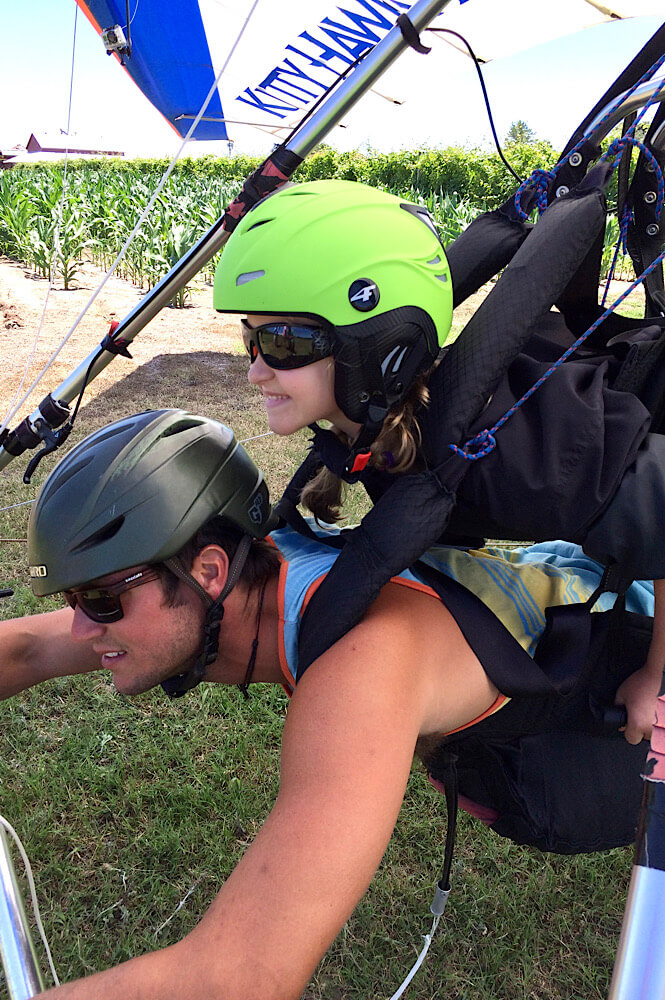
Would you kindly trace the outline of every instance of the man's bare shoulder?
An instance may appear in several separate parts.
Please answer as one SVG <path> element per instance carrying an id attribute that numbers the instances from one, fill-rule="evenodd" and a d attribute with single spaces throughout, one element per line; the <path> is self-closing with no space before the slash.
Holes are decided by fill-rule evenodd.
<path id="1" fill-rule="evenodd" d="M 302 679 L 314 686 L 316 674 L 319 685 L 333 685 L 359 702 L 376 703 L 380 698 L 399 699 L 402 705 L 409 704 L 417 720 L 417 733 L 445 732 L 472 721 L 492 704 L 498 693 L 461 631 L 454 618 L 438 598 L 429 590 L 392 583 L 385 586 L 360 623 L 313 664 Z"/>

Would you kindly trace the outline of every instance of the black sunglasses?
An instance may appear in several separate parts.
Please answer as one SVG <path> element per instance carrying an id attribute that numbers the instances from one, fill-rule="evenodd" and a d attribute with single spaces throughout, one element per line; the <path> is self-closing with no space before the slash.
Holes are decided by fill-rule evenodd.
<path id="1" fill-rule="evenodd" d="M 328 357 L 332 354 L 331 336 L 324 328 L 283 322 L 270 323 L 251 327 L 243 317 L 241 321 L 243 341 L 252 363 L 260 356 L 269 367 L 278 370 L 288 370 L 305 366 Z"/>
<path id="2" fill-rule="evenodd" d="M 129 590 L 160 578 L 160 573 L 151 567 L 141 570 L 137 570 L 127 577 L 115 583 L 108 584 L 103 587 L 87 587 L 64 591 L 63 595 L 68 605 L 74 610 L 78 605 L 88 618 L 95 622 L 104 624 L 118 621 L 123 618 L 123 610 L 120 595 Z"/>

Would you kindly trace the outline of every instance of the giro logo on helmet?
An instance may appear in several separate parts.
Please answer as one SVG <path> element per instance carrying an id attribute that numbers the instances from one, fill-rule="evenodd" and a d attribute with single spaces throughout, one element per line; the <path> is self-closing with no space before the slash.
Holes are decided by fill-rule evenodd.
<path id="1" fill-rule="evenodd" d="M 356 309 L 364 312 L 369 311 L 377 306 L 380 298 L 379 289 L 375 282 L 365 279 L 358 279 L 351 284 L 348 294 L 350 304 Z"/>
<path id="2" fill-rule="evenodd" d="M 29 568 L 29 574 L 31 578 L 45 578 L 47 575 L 47 569 L 46 565 L 30 565 Z"/>
<path id="3" fill-rule="evenodd" d="M 263 495 L 257 495 L 252 504 L 248 509 L 248 516 L 253 523 L 258 525 L 262 523 L 264 516 L 263 510 L 264 502 Z"/>

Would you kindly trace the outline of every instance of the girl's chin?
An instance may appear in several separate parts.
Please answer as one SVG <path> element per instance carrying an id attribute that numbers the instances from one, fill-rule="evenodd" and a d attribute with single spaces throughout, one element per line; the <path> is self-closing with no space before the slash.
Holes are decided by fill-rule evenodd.
<path id="1" fill-rule="evenodd" d="M 273 417 L 269 412 L 268 417 L 268 424 L 270 431 L 279 436 L 288 436 L 302 429 L 305 425 L 295 421 Z"/>

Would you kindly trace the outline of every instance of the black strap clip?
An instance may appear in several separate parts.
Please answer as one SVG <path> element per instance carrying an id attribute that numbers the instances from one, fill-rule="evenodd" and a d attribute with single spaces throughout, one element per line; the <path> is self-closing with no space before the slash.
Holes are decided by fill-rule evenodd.
<path id="1" fill-rule="evenodd" d="M 44 442 L 44 446 L 30 461 L 23 476 L 24 485 L 30 485 L 32 477 L 38 465 L 45 456 L 52 453 L 66 441 L 72 429 L 72 423 L 68 422 L 58 430 L 54 430 L 44 419 L 40 418 L 34 422 L 34 430 L 40 439 Z"/>
<path id="2" fill-rule="evenodd" d="M 401 33 L 408 45 L 420 54 L 430 54 L 431 48 L 423 44 L 416 29 L 406 13 L 401 13 L 396 20 L 396 24 L 400 29 Z"/>
<path id="3" fill-rule="evenodd" d="M 124 340 L 123 338 L 113 339 L 112 334 L 108 333 L 100 343 L 100 348 L 115 355 L 121 355 L 132 360 L 132 356 L 129 351 L 127 345 L 129 342 Z"/>

